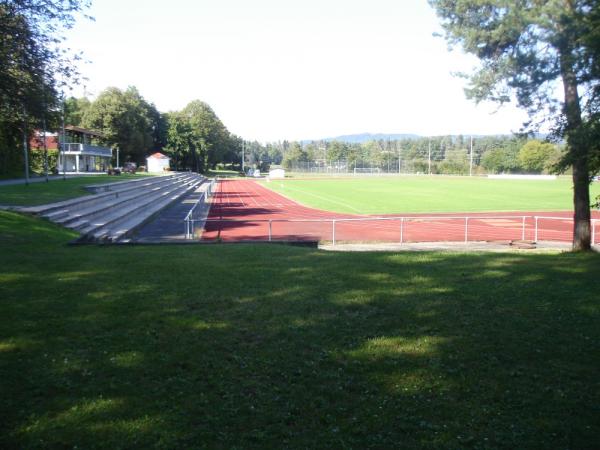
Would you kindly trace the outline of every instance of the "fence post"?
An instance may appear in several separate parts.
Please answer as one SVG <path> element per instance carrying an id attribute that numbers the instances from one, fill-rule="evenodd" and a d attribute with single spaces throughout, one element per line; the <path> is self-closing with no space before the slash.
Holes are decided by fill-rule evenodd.
<path id="1" fill-rule="evenodd" d="M 465 244 L 468 243 L 468 223 L 469 217 L 465 217 Z"/>
<path id="2" fill-rule="evenodd" d="M 273 241 L 272 240 L 272 219 L 269 219 L 268 225 L 269 231 L 268 229 L 268 234 L 269 242 Z"/>
<path id="3" fill-rule="evenodd" d="M 595 245 L 595 233 L 597 220 L 593 219 L 592 220 L 592 234 L 591 238 L 592 242 L 592 246 Z"/>
<path id="4" fill-rule="evenodd" d="M 332 221 L 332 245 L 335 245 L 335 240 L 336 242 L 335 235 L 335 225 L 336 221 L 334 218 Z"/>
<path id="5" fill-rule="evenodd" d="M 522 235 L 521 240 L 525 241 L 525 226 L 526 216 L 523 216 L 522 221 Z"/>
<path id="6" fill-rule="evenodd" d="M 534 240 L 537 244 L 538 238 L 538 221 L 539 217 L 537 216 L 535 216 L 535 238 Z"/>
<path id="7" fill-rule="evenodd" d="M 400 244 L 403 244 L 403 240 L 404 222 L 404 217 L 401 218 L 400 231 Z"/>
<path id="8" fill-rule="evenodd" d="M 186 218 L 184 222 L 185 232 L 185 239 L 189 239 L 189 220 Z"/>

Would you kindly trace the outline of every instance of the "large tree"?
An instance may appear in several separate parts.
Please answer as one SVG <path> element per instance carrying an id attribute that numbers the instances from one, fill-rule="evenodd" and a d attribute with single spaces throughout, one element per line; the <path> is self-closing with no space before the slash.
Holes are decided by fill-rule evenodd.
<path id="1" fill-rule="evenodd" d="M 20 144 L 23 140 L 23 134 L 30 133 L 33 128 L 39 128 L 57 118 L 56 112 L 58 103 L 59 92 L 65 84 L 76 83 L 78 75 L 75 64 L 78 59 L 77 55 L 71 55 L 62 46 L 62 32 L 73 25 L 76 13 L 89 7 L 89 0 L 0 0 L 0 163 L 0 171 L 13 171 L 20 158 Z"/>
<path id="2" fill-rule="evenodd" d="M 142 164 L 148 153 L 156 147 L 155 134 L 159 114 L 154 105 L 146 101 L 134 86 L 122 91 L 118 88 L 112 87 L 106 89 L 85 109 L 82 120 L 83 126 L 103 132 L 105 143 L 114 147 L 119 147 L 122 161 L 130 160 Z"/>
<path id="3" fill-rule="evenodd" d="M 560 152 L 554 144 L 537 140 L 530 140 L 520 149 L 518 157 L 521 167 L 526 171 L 532 173 L 540 173 L 549 168 L 555 163 Z"/>
<path id="4" fill-rule="evenodd" d="M 217 163 L 223 161 L 223 157 L 229 146 L 229 133 L 227 129 L 208 104 L 199 100 L 193 100 L 180 112 L 187 120 L 191 129 L 191 138 L 190 143 L 192 152 L 195 156 L 196 160 L 196 171 L 203 172 L 210 168 L 215 168 Z"/>
<path id="5" fill-rule="evenodd" d="M 574 192 L 574 217 L 573 250 L 589 250 L 591 242 L 589 184 L 599 162 L 598 125 L 600 102 L 599 74 L 600 52 L 598 0 L 428 0 L 441 19 L 446 38 L 450 45 L 460 45 L 468 53 L 476 55 L 481 63 L 479 68 L 469 76 L 470 84 L 466 90 L 467 96 L 477 101 L 490 100 L 502 103 L 509 102 L 514 95 L 519 105 L 529 112 L 531 120 L 526 126 L 531 127 L 546 122 L 552 125 L 556 137 L 565 139 L 567 148 L 561 167 L 572 166 Z"/>

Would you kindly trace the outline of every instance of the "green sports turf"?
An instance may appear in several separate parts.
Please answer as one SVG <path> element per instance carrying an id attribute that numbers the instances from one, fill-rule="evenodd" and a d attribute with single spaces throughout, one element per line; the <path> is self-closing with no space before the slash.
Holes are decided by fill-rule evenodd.
<path id="1" fill-rule="evenodd" d="M 465 212 L 492 211 L 555 211 L 572 209 L 572 186 L 570 178 L 566 177 L 555 180 L 542 181 L 532 180 L 498 180 L 476 177 L 368 177 L 341 179 L 324 179 L 274 180 L 270 182 L 263 182 L 265 186 L 307 206 L 342 213 L 377 214 Z M 600 194 L 600 183 L 596 182 L 591 187 L 592 198 Z"/>

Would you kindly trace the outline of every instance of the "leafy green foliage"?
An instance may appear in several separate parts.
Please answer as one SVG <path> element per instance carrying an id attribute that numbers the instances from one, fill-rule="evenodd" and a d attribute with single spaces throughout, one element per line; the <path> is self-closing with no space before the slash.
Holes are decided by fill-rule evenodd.
<path id="1" fill-rule="evenodd" d="M 489 100 L 505 104 L 514 94 L 519 105 L 528 111 L 531 119 L 526 128 L 535 128 L 543 123 L 553 125 L 555 138 L 566 138 L 567 145 L 560 168 L 572 167 L 574 190 L 574 233 L 573 248 L 580 250 L 590 250 L 591 239 L 589 182 L 597 167 L 599 148 L 597 139 L 598 135 L 600 100 L 600 46 L 597 39 L 600 20 L 597 0 L 551 1 L 525 1 L 513 3 L 501 0 L 428 0 L 441 19 L 446 38 L 451 45 L 460 45 L 465 51 L 479 57 L 480 67 L 468 76 L 470 83 L 466 95 L 478 101 Z M 556 82 L 562 84 L 563 97 L 557 96 Z M 526 158 L 527 164 L 533 163 Z"/>
<path id="2" fill-rule="evenodd" d="M 64 100 L 65 124 L 75 126 L 83 126 L 83 117 L 85 113 L 91 104 L 90 100 L 85 97 L 80 98 L 70 97 Z"/>
<path id="3" fill-rule="evenodd" d="M 198 172 L 206 172 L 209 168 L 214 169 L 218 163 L 235 161 L 240 158 L 236 155 L 241 147 L 241 140 L 231 135 L 209 105 L 199 100 L 195 100 L 189 103 L 182 111 L 170 113 L 165 116 L 166 128 L 166 143 L 165 152 L 172 157 L 177 168 L 191 168 Z"/>
<path id="4" fill-rule="evenodd" d="M 44 123 L 50 126 L 57 123 L 58 115 L 59 91 L 68 83 L 76 83 L 79 75 L 74 64 L 79 59 L 79 55 L 71 55 L 61 47 L 62 33 L 73 25 L 75 13 L 85 10 L 89 5 L 88 0 L 5 0 L 0 2 L 0 86 L 0 173 L 12 172 L 23 165 L 22 148 L 23 134 L 29 134 L 33 128 L 42 128 Z"/>
<path id="5" fill-rule="evenodd" d="M 298 142 L 294 142 L 284 156 L 282 162 L 283 167 L 287 169 L 291 169 L 294 163 L 300 163 L 308 161 L 308 154 Z"/>
<path id="6" fill-rule="evenodd" d="M 560 154 L 558 150 L 554 144 L 541 142 L 537 140 L 532 140 L 528 142 L 520 149 L 518 157 L 522 167 L 527 171 L 533 173 L 540 173 L 543 171 L 551 169 L 558 161 Z"/>
<path id="7" fill-rule="evenodd" d="M 504 149 L 496 148 L 485 153 L 482 158 L 482 165 L 489 173 L 511 173 L 518 172 L 520 168 L 517 149 L 513 147 L 512 148 Z"/>
<path id="8" fill-rule="evenodd" d="M 114 147 L 119 147 L 120 151 L 121 161 L 133 161 L 141 164 L 146 163 L 144 159 L 153 148 L 155 143 L 153 131 L 157 125 L 158 110 L 144 99 L 135 87 L 130 87 L 123 91 L 117 88 L 111 87 L 103 91 L 84 111 L 82 121 L 84 126 L 102 132 L 104 143 Z"/>

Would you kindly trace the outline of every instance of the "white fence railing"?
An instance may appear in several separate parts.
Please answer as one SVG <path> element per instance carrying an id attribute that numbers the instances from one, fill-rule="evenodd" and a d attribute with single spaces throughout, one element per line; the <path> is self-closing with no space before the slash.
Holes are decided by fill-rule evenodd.
<path id="1" fill-rule="evenodd" d="M 540 227 L 540 223 L 544 221 L 566 221 L 572 226 L 573 222 L 572 218 L 561 217 L 543 216 L 534 216 L 535 223 L 534 228 L 535 229 L 534 240 L 537 241 L 540 239 L 540 235 L 539 231 L 544 229 Z M 596 226 L 600 219 L 591 219 L 591 245 L 596 245 Z M 572 232 L 572 228 L 570 231 Z"/>
<path id="2" fill-rule="evenodd" d="M 558 217 L 501 215 L 503 216 L 420 216 L 314 219 L 207 219 L 203 239 L 248 240 L 308 240 L 331 241 L 334 246 L 338 242 L 362 242 L 371 241 L 403 243 L 408 242 L 433 242 L 438 241 L 463 242 L 505 240 L 541 240 L 571 242 L 573 218 L 567 217 Z M 596 226 L 599 219 L 592 219 L 592 245 L 596 245 Z"/>
<path id="3" fill-rule="evenodd" d="M 191 208 L 184 219 L 185 233 L 185 239 L 191 239 L 194 235 L 194 229 L 197 222 L 203 222 L 206 220 L 206 216 L 210 207 L 210 199 L 214 193 L 216 185 L 216 180 L 212 179 L 206 186 L 204 192 L 201 193 L 198 199 Z"/>

